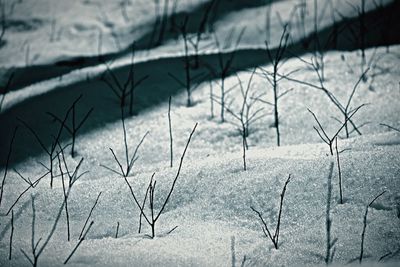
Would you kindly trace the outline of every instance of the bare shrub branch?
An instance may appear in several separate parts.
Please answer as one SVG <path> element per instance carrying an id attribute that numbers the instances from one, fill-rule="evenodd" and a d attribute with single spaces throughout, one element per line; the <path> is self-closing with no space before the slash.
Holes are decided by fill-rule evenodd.
<path id="1" fill-rule="evenodd" d="M 282 93 L 279 92 L 279 81 L 281 80 L 278 76 L 279 70 L 283 63 L 283 58 L 287 49 L 289 34 L 287 30 L 287 25 L 285 25 L 282 32 L 279 43 L 278 47 L 273 55 L 272 51 L 269 47 L 268 42 L 265 42 L 268 59 L 271 62 L 273 69 L 272 73 L 262 68 L 260 69 L 264 72 L 264 76 L 268 81 L 268 83 L 272 86 L 273 92 L 273 96 L 274 102 L 272 103 L 273 107 L 274 119 L 274 126 L 276 130 L 277 146 L 280 146 L 281 142 L 280 139 L 279 116 L 278 102 L 280 98 L 287 94 L 289 91 Z"/>
<path id="2" fill-rule="evenodd" d="M 92 213 L 96 206 L 102 193 L 103 192 L 100 192 L 97 197 L 88 215 L 86 220 L 85 221 L 84 225 L 81 231 L 78 240 L 79 238 L 79 240 L 83 238 L 83 234 L 87 224 L 92 214 Z"/>
<path id="3" fill-rule="evenodd" d="M 359 263 L 361 264 L 363 259 L 364 251 L 364 242 L 366 231 L 367 223 L 367 219 L 369 207 L 371 207 L 374 202 L 385 193 L 387 192 L 385 191 L 383 191 L 374 198 L 366 207 L 363 219 L 363 227 L 361 237 L 361 245 L 360 250 Z"/>
<path id="4" fill-rule="evenodd" d="M 325 225 L 326 229 L 326 252 L 324 260 L 327 265 L 331 263 L 332 263 L 334 255 L 336 250 L 335 245 L 338 239 L 336 238 L 335 237 L 332 241 L 331 231 L 332 225 L 332 221 L 333 221 L 330 216 L 331 208 L 332 185 L 333 165 L 334 165 L 331 161 L 329 172 L 327 184 L 327 194 L 326 215 Z"/>
<path id="5" fill-rule="evenodd" d="M 170 166 L 172 169 L 173 165 L 173 140 L 172 131 L 171 114 L 170 115 L 171 107 L 171 96 L 169 97 L 168 114 L 168 120 L 169 128 L 170 146 Z"/>
<path id="6" fill-rule="evenodd" d="M 1 183 L 0 194 L 0 207 L 1 207 L 4 191 L 5 183 L 7 176 L 9 166 L 10 162 L 11 155 L 12 153 L 13 145 L 16 135 L 18 128 L 18 126 L 14 129 L 10 143 L 6 161 L 6 163 L 3 178 Z"/>
<path id="7" fill-rule="evenodd" d="M 287 186 L 290 181 L 291 177 L 291 175 L 289 175 L 284 185 L 282 192 L 280 196 L 280 203 L 279 207 L 278 218 L 275 230 L 273 234 L 272 236 L 272 234 L 268 227 L 266 222 L 262 216 L 262 214 L 258 211 L 252 207 L 250 207 L 258 216 L 263 225 L 262 228 L 264 235 L 271 240 L 276 250 L 277 248 L 278 250 L 281 220 L 283 206 L 283 202 Z"/>
<path id="8" fill-rule="evenodd" d="M 123 129 L 123 134 L 125 153 L 125 169 L 122 165 L 122 164 L 114 152 L 112 148 L 109 148 L 113 156 L 113 157 L 119 168 L 119 171 L 113 169 L 107 166 L 101 164 L 100 166 L 101 166 L 112 172 L 117 174 L 123 177 L 125 177 L 129 176 L 133 168 L 135 162 L 138 158 L 137 154 L 139 149 L 141 145 L 144 141 L 149 132 L 146 132 L 140 141 L 137 145 L 131 157 L 130 155 L 127 140 L 127 135 L 125 126 L 125 122 L 124 111 L 122 107 L 121 109 L 121 118 Z"/>
<path id="9" fill-rule="evenodd" d="M 69 109 L 72 113 L 71 124 L 71 126 L 68 126 L 66 122 L 64 124 L 63 122 L 59 117 L 54 114 L 50 112 L 47 112 L 48 115 L 52 117 L 55 121 L 59 122 L 67 131 L 71 136 L 72 137 L 71 156 L 74 158 L 76 154 L 75 151 L 75 143 L 77 135 L 78 132 L 89 117 L 92 112 L 93 112 L 94 108 L 89 109 L 89 111 L 84 115 L 82 119 L 78 122 L 76 116 L 76 106 L 82 97 L 82 95 L 80 95 L 72 104 Z"/>
<path id="10" fill-rule="evenodd" d="M 225 110 L 225 98 L 227 93 L 225 86 L 225 80 L 228 76 L 229 73 L 232 69 L 232 65 L 236 55 L 238 45 L 240 44 L 241 39 L 244 34 L 246 28 L 244 26 L 239 33 L 236 39 L 233 51 L 226 56 L 223 53 L 223 48 L 220 43 L 219 39 L 215 33 L 213 34 L 216 46 L 218 50 L 218 70 L 213 67 L 214 66 L 206 65 L 206 66 L 214 77 L 218 77 L 220 79 L 220 83 L 216 83 L 220 86 L 220 98 L 221 108 L 220 113 L 221 123 L 225 122 L 224 112 Z M 232 43 L 228 40 L 234 35 L 235 29 L 233 29 L 230 34 L 227 38 L 226 43 Z"/>
<path id="11" fill-rule="evenodd" d="M 155 211 L 154 204 L 155 189 L 157 181 L 154 179 L 155 173 L 153 173 L 148 186 L 146 190 L 146 194 L 145 199 L 143 202 L 144 203 L 146 202 L 147 194 L 149 195 L 148 200 L 150 208 L 150 214 L 145 215 L 144 210 L 144 204 L 141 205 L 139 202 L 137 197 L 134 192 L 132 187 L 125 176 L 124 179 L 129 189 L 135 203 L 140 210 L 141 214 L 151 228 L 152 233 L 150 237 L 153 238 L 155 237 L 155 227 L 156 223 L 160 217 L 169 201 L 177 181 L 179 177 L 185 155 L 190 142 L 198 124 L 196 123 L 189 137 L 182 155 L 180 161 L 179 167 L 168 194 L 165 199 L 158 213 Z"/>
<path id="12" fill-rule="evenodd" d="M 101 78 L 101 79 L 115 95 L 119 101 L 120 107 L 122 108 L 126 106 L 128 96 L 129 98 L 129 114 L 133 116 L 134 94 L 137 89 L 143 82 L 149 78 L 149 75 L 146 75 L 136 80 L 135 71 L 135 62 L 134 62 L 136 47 L 135 43 L 132 45 L 131 60 L 128 77 L 126 79 L 124 83 L 120 82 L 117 76 L 111 67 L 110 64 L 104 61 L 103 62 L 106 68 L 106 69 Z M 111 80 L 110 80 L 106 77 L 111 77 Z"/>
<path id="13" fill-rule="evenodd" d="M 74 254 L 84 240 L 85 240 L 86 236 L 90 230 L 94 223 L 94 221 L 91 221 L 91 222 L 88 227 L 84 234 L 83 234 L 82 238 L 80 238 L 77 244 L 74 248 L 70 254 L 64 262 L 64 264 L 67 264 L 70 259 Z"/>

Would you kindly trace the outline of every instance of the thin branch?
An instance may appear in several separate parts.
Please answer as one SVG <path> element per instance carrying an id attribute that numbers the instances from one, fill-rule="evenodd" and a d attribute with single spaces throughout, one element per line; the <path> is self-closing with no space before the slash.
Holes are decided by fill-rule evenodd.
<path id="1" fill-rule="evenodd" d="M 14 227 L 14 213 L 12 209 L 11 218 L 11 232 L 10 236 L 9 251 L 9 260 L 13 259 L 12 258 L 12 245 L 13 241 Z"/>
<path id="2" fill-rule="evenodd" d="M 171 107 L 171 96 L 169 97 L 168 114 L 168 120 L 169 128 L 170 146 L 170 166 L 172 169 L 173 165 L 173 140 L 172 131 L 171 114 L 170 115 Z"/>
<path id="3" fill-rule="evenodd" d="M 381 123 L 378 125 L 384 126 L 395 131 L 400 132 L 400 129 L 394 127 L 387 124 Z"/>
<path id="4" fill-rule="evenodd" d="M 120 224 L 118 221 L 117 224 L 115 238 L 118 238 L 118 236 Z"/>
<path id="5" fill-rule="evenodd" d="M 177 180 L 180 174 L 181 168 L 182 168 L 183 160 L 185 156 L 186 152 L 191 140 L 194 133 L 197 127 L 198 123 L 196 123 L 190 134 L 189 138 L 187 142 L 182 155 L 180 161 L 177 173 L 173 182 L 170 190 L 158 214 L 155 218 L 155 220 L 156 222 L 164 210 L 171 196 L 175 186 Z"/>
<path id="6" fill-rule="evenodd" d="M 80 238 L 77 244 L 74 248 L 70 254 L 64 262 L 64 264 L 67 264 L 70 259 L 74 254 L 84 240 L 85 240 L 86 236 L 90 230 L 94 223 L 94 221 L 93 221 L 89 224 L 88 228 L 84 234 L 81 239 Z"/>
<path id="7" fill-rule="evenodd" d="M 289 184 L 291 177 L 291 175 L 289 175 L 285 183 L 282 191 L 280 195 L 280 203 L 279 207 L 278 218 L 274 234 L 272 236 L 272 234 L 267 225 L 267 224 L 263 218 L 261 213 L 252 207 L 250 207 L 258 216 L 260 219 L 264 227 L 262 229 L 264 233 L 265 236 L 269 238 L 272 242 L 276 250 L 277 248 L 278 250 L 281 220 L 282 213 L 283 207 L 283 202 L 287 186 Z"/>
<path id="8" fill-rule="evenodd" d="M 361 264 L 363 259 L 364 249 L 364 242 L 366 231 L 367 223 L 367 219 L 369 207 L 371 207 L 374 202 L 385 193 L 387 192 L 385 191 L 384 191 L 379 194 L 366 206 L 365 213 L 363 219 L 363 227 L 361 237 L 361 246 L 360 250 L 359 263 Z"/>
<path id="9" fill-rule="evenodd" d="M 78 240 L 82 239 L 83 235 L 83 233 L 90 218 L 92 214 L 92 213 L 96 206 L 102 193 L 103 192 L 100 192 L 97 197 L 94 204 L 93 205 L 88 215 L 86 220 L 85 221 L 84 225 L 81 231 Z"/>
<path id="10" fill-rule="evenodd" d="M 5 183 L 8 171 L 11 155 L 12 153 L 13 145 L 18 128 L 18 126 L 14 129 L 9 148 L 7 156 L 5 168 L 3 178 L 1 183 L 0 194 L 0 207 L 1 207 L 3 196 Z"/>

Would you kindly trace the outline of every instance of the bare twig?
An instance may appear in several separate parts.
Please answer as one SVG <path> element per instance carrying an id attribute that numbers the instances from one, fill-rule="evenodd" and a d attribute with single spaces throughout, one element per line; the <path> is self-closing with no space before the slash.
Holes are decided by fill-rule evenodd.
<path id="1" fill-rule="evenodd" d="M 68 126 L 65 121 L 65 123 L 57 116 L 51 112 L 47 112 L 48 115 L 52 117 L 55 121 L 59 122 L 67 131 L 71 136 L 72 138 L 71 155 L 74 159 L 75 155 L 75 143 L 78 131 L 79 131 L 90 115 L 93 112 L 94 108 L 91 108 L 83 117 L 80 121 L 81 122 L 77 122 L 76 113 L 76 106 L 79 101 L 82 97 L 82 95 L 80 95 L 72 104 L 69 109 L 72 113 L 71 124 L 71 126 Z"/>
<path id="2" fill-rule="evenodd" d="M 16 135 L 18 128 L 19 127 L 15 127 L 10 143 L 6 161 L 6 163 L 3 178 L 1 183 L 0 194 L 0 207 L 1 207 L 3 196 L 4 191 L 5 183 L 7 176 L 9 166 L 10 162 L 11 155 L 12 153 L 13 145 Z"/>
<path id="3" fill-rule="evenodd" d="M 20 194 L 14 202 L 7 211 L 6 216 L 8 216 L 11 211 L 12 211 L 15 206 L 19 201 L 29 190 L 29 189 L 34 188 L 38 185 L 41 180 L 49 174 L 49 172 L 46 172 L 45 174 L 41 176 L 34 182 L 31 183 L 33 184 L 29 184 L 29 186 L 23 191 Z"/>
<path id="4" fill-rule="evenodd" d="M 364 242 L 366 231 L 367 223 L 367 219 L 369 207 L 371 207 L 374 202 L 386 192 L 387 191 L 383 191 L 374 198 L 366 207 L 363 219 L 363 227 L 361 237 L 361 245 L 360 250 L 359 263 L 361 264 L 363 259 L 364 249 Z"/>
<path id="5" fill-rule="evenodd" d="M 395 131 L 400 132 L 400 129 L 394 127 L 387 124 L 381 123 L 379 124 L 382 126 L 384 126 L 390 129 Z"/>
<path id="6" fill-rule="evenodd" d="M 169 97 L 168 114 L 169 131 L 170 143 L 170 166 L 172 169 L 173 165 L 173 140 L 172 131 L 171 114 L 170 115 L 171 107 L 171 96 Z"/>
<path id="7" fill-rule="evenodd" d="M 118 238 L 118 236 L 120 224 L 118 221 L 117 224 L 115 238 Z"/>
<path id="8" fill-rule="evenodd" d="M 103 192 L 100 192 L 97 197 L 95 202 L 92 207 L 88 215 L 86 220 L 85 221 L 84 225 L 81 231 L 78 240 L 82 239 L 84 231 L 89 220 L 92 214 L 92 213 L 96 206 L 102 193 Z M 119 223 L 118 224 L 119 226 Z"/>
<path id="9" fill-rule="evenodd" d="M 114 152 L 112 148 L 109 148 L 112 154 L 114 159 L 119 167 L 119 171 L 117 171 L 107 166 L 101 164 L 100 166 L 101 166 L 112 172 L 113 172 L 123 177 L 125 177 L 129 176 L 133 168 L 133 166 L 135 162 L 138 158 L 137 154 L 140 147 L 146 137 L 149 133 L 150 132 L 146 132 L 140 141 L 137 145 L 132 156 L 129 155 L 129 150 L 127 140 L 127 135 L 125 126 L 125 122 L 124 111 L 122 107 L 121 109 L 121 118 L 123 130 L 123 135 L 125 151 L 125 158 L 126 164 L 125 169 L 122 165 L 120 161 Z"/>
<path id="10" fill-rule="evenodd" d="M 63 171 L 61 167 L 61 161 L 59 155 L 57 156 L 58 160 L 58 164 L 60 171 L 62 180 L 62 184 L 64 197 L 64 201 L 65 205 L 64 204 L 66 215 L 67 233 L 67 240 L 69 243 L 70 239 L 70 226 L 69 219 L 68 202 L 68 198 L 65 184 L 64 179 L 64 175 Z M 70 183 L 69 185 L 68 183 L 68 189 L 69 187 Z"/>
<path id="11" fill-rule="evenodd" d="M 83 238 L 80 238 L 77 244 L 74 248 L 70 254 L 64 262 L 64 264 L 67 264 L 70 259 L 74 254 L 84 240 L 85 240 L 86 236 L 90 230 L 94 223 L 94 221 L 91 221 L 91 222 L 88 227 L 86 231 L 82 237 Z"/>
<path id="12" fill-rule="evenodd" d="M 236 266 L 235 248 L 235 236 L 231 236 L 231 266 L 234 267 Z"/>
<path id="13" fill-rule="evenodd" d="M 332 263 L 333 258 L 336 250 L 335 245 L 338 239 L 336 238 L 335 238 L 331 241 L 332 238 L 331 235 L 332 220 L 330 216 L 331 207 L 332 185 L 333 163 L 331 162 L 329 171 L 327 187 L 327 196 L 326 215 L 326 219 L 325 223 L 326 231 L 326 252 L 324 260 L 327 265 L 331 263 Z"/>
<path id="14" fill-rule="evenodd" d="M 252 207 L 250 207 L 258 216 L 263 225 L 262 229 L 265 236 L 271 240 L 276 250 L 277 249 L 278 249 L 279 242 L 279 238 L 281 219 L 283 206 L 283 202 L 287 186 L 290 181 L 291 177 L 291 175 L 289 175 L 284 185 L 282 192 L 280 196 L 280 203 L 278 215 L 278 219 L 275 230 L 273 236 L 269 229 L 267 225 L 267 224 L 263 218 L 261 213 Z"/>
<path id="15" fill-rule="evenodd" d="M 13 241 L 14 227 L 14 213 L 12 209 L 11 218 L 11 230 L 10 237 L 9 254 L 9 260 L 13 259 L 12 258 L 12 245 Z"/>
<path id="16" fill-rule="evenodd" d="M 214 117 L 214 110 L 213 95 L 213 87 L 212 82 L 210 79 L 209 84 L 210 92 L 209 90 L 210 100 L 210 118 L 213 119 Z"/>
<path id="17" fill-rule="evenodd" d="M 340 153 L 338 149 L 338 143 L 337 141 L 338 137 L 336 137 L 335 140 L 335 145 L 336 157 L 338 170 L 339 184 L 340 200 L 340 204 L 343 204 L 343 197 L 342 180 L 342 176 L 340 162 Z"/>

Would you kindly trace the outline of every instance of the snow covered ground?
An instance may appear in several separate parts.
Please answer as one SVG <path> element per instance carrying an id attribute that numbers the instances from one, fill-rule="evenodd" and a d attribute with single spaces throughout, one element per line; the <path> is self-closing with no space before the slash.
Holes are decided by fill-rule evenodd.
<path id="1" fill-rule="evenodd" d="M 361 50 L 353 48 L 345 29 L 336 49 L 328 47 L 324 54 L 324 87 L 344 107 L 363 72 L 369 68 L 354 92 L 349 110 L 365 104 L 352 118 L 362 135 L 352 131 L 348 139 L 343 128 L 339 135 L 338 142 L 344 203 L 340 204 L 337 156 L 333 156 L 312 127 L 318 125 L 307 108 L 315 113 L 328 136 L 332 137 L 343 123 L 343 115 L 321 88 L 317 73 L 307 62 L 315 62 L 314 49 L 302 47 L 314 30 L 314 1 L 306 1 L 304 32 L 296 25 L 293 6 L 304 1 L 221 1 L 209 25 L 224 45 L 221 52 L 226 60 L 236 50 L 234 62 L 225 80 L 226 98 L 225 123 L 220 123 L 220 78 L 206 76 L 195 81 L 200 85 L 192 92 L 192 106 L 188 107 L 186 91 L 171 75 L 184 79 L 184 43 L 179 36 L 167 31 L 161 43 L 147 46 L 156 18 L 157 1 L 57 1 L 5 1 L 7 28 L 0 52 L 3 87 L 12 72 L 23 81 L 15 81 L 1 103 L 0 124 L 0 150 L 2 186 L 0 208 L 0 266 L 31 266 L 24 253 L 33 260 L 33 249 L 38 241 L 38 266 L 61 266 L 77 245 L 81 233 L 88 229 L 87 235 L 67 264 L 74 266 L 242 266 L 325 266 L 327 236 L 326 221 L 330 163 L 333 164 L 330 216 L 332 220 L 331 239 L 338 238 L 333 248 L 332 266 L 359 263 L 365 208 L 378 194 L 385 192 L 368 209 L 363 247 L 363 266 L 397 266 L 400 262 L 400 133 L 399 46 L 395 32 L 387 41 L 391 46 L 379 46 L 384 38 L 371 26 L 379 9 L 372 1 L 366 1 L 366 22 L 370 30 L 366 38 L 365 65 L 361 64 Z M 76 156 L 70 157 L 70 145 L 65 150 L 65 161 L 71 173 L 84 157 L 78 173 L 87 172 L 73 185 L 67 199 L 70 230 L 69 242 L 62 180 L 59 168 L 67 172 L 65 164 L 54 157 L 54 181 L 51 189 L 49 173 L 32 189 L 27 183 L 37 181 L 47 170 L 49 157 L 24 122 L 32 128 L 46 148 L 50 149 L 60 126 L 47 112 L 62 118 L 75 99 L 82 95 L 75 108 L 78 121 L 93 107 L 92 112 L 78 133 L 75 146 Z M 119 170 L 110 147 L 125 166 L 125 148 L 119 101 L 104 80 L 105 64 L 88 59 L 97 57 L 99 32 L 103 32 L 101 53 L 110 61 L 112 72 L 121 83 L 126 82 L 130 69 L 132 39 L 140 40 L 135 56 L 135 79 L 150 75 L 135 92 L 134 116 L 126 115 L 125 124 L 130 156 L 145 133 L 149 132 L 140 148 L 132 171 L 126 179 L 104 167 Z M 278 83 L 280 92 L 290 91 L 279 100 L 280 146 L 276 146 L 277 139 L 272 106 L 265 103 L 274 102 L 272 86 L 262 74 L 262 70 L 272 71 L 264 43 L 268 38 L 271 49 L 277 49 L 284 21 L 291 22 L 288 52 L 280 69 L 279 74 L 292 74 Z M 160 210 L 177 174 L 181 157 L 191 131 L 197 121 L 197 126 L 189 145 L 173 192 L 155 227 L 156 238 L 150 238 L 151 229 L 142 217 L 142 233 L 138 233 L 140 211 L 134 201 L 127 181 L 141 202 L 145 196 L 146 189 L 153 174 L 157 182 L 154 195 L 155 212 Z M 260 118 L 250 125 L 246 155 L 247 170 L 243 170 L 243 143 L 232 112 L 238 114 L 243 100 L 239 80 L 245 89 L 251 78 L 250 95 L 255 96 L 253 112 L 260 109 Z M 337 22 L 358 20 L 357 8 L 343 1 L 318 1 L 320 40 L 333 25 L 328 2 L 335 6 Z M 212 34 L 206 32 L 203 37 L 199 69 L 192 69 L 192 76 L 218 67 L 218 51 Z M 273 233 L 278 219 L 281 192 L 289 174 L 291 178 L 285 193 L 279 235 L 279 249 L 263 234 L 261 221 L 251 207 L 259 211 Z M 175 13 L 185 11 L 198 19 L 210 1 L 179 1 Z M 168 118 L 168 100 L 170 96 L 173 145 L 173 167 L 170 167 L 170 138 Z M 15 125 L 19 125 L 8 166 L 6 161 Z M 62 147 L 72 141 L 65 127 L 59 139 Z M 82 64 L 57 69 L 60 61 L 75 62 L 82 57 Z M 271 7 L 271 34 L 266 33 L 266 14 Z M 375 1 L 396 11 L 399 6 L 389 1 Z M 239 32 L 246 25 L 246 29 L 238 47 L 234 45 Z M 99 201 L 85 224 L 92 207 L 100 193 Z M 144 212 L 150 217 L 150 209 L 147 204 Z M 115 82 L 109 72 L 108 81 Z M 188 28 L 195 33 L 193 24 Z M 171 9 L 174 1 L 168 1 Z M 14 214 L 11 224 L 11 209 Z"/>

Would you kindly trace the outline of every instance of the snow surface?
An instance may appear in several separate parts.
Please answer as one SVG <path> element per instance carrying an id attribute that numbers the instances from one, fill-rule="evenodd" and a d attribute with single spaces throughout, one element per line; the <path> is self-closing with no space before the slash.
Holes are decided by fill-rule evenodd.
<path id="1" fill-rule="evenodd" d="M 342 130 L 338 144 L 342 169 L 344 204 L 339 204 L 338 173 L 335 159 L 313 129 L 315 122 L 307 109 L 314 111 L 330 136 L 341 126 L 334 118 L 341 115 L 322 91 L 282 79 L 280 89 L 295 89 L 279 101 L 282 147 L 277 147 L 271 107 L 258 101 L 255 107 L 263 107 L 265 115 L 251 127 L 248 139 L 247 170 L 242 168 L 242 141 L 230 114 L 226 113 L 227 123 L 219 123 L 219 104 L 214 102 L 214 118 L 210 113 L 210 82 L 203 82 L 193 93 L 194 106 L 186 108 L 186 92 L 173 89 L 176 84 L 166 74 L 179 66 L 183 49 L 182 40 L 167 40 L 159 47 L 138 52 L 134 62 L 155 74 L 142 90 L 150 93 L 138 95 L 138 113 L 125 120 L 129 145 L 131 152 L 145 133 L 150 131 L 141 148 L 132 174 L 127 178 L 139 199 L 143 199 L 150 178 L 154 172 L 157 183 L 154 206 L 158 212 L 177 172 L 180 157 L 194 123 L 199 123 L 184 160 L 182 170 L 171 198 L 156 226 L 156 238 L 149 239 L 150 229 L 144 222 L 142 233 L 138 233 L 139 211 L 123 178 L 100 166 L 119 168 L 108 148 L 122 158 L 125 152 L 118 104 L 112 93 L 99 78 L 104 71 L 104 64 L 83 68 L 9 92 L 6 96 L 1 112 L 1 155 L 6 158 L 10 138 L 18 117 L 28 121 L 48 143 L 57 124 L 46 115 L 46 110 L 61 115 L 76 97 L 83 93 L 78 115 L 94 107 L 94 112 L 76 141 L 77 157 L 73 158 L 66 154 L 71 169 L 84 157 L 81 171 L 90 171 L 74 184 L 68 199 L 71 241 L 67 241 L 66 217 L 63 211 L 54 234 L 39 260 L 39 266 L 61 266 L 78 242 L 79 235 L 96 197 L 102 192 L 99 202 L 91 215 L 94 225 L 68 264 L 75 266 L 232 266 L 232 239 L 234 244 L 236 267 L 246 257 L 245 266 L 323 266 L 326 243 L 325 222 L 329 165 L 334 162 L 332 199 L 331 203 L 332 237 L 338 239 L 332 267 L 358 263 L 365 207 L 377 194 L 386 191 L 369 209 L 365 239 L 363 266 L 397 266 L 400 262 L 400 156 L 400 133 L 379 124 L 383 123 L 399 129 L 400 93 L 398 86 L 400 46 L 368 48 L 366 58 L 371 63 L 366 82 L 360 82 L 350 107 L 366 104 L 353 118 L 363 134 L 352 133 L 346 140 Z M 14 67 L 23 67 L 27 44 L 20 46 L 25 40 L 29 40 L 30 65 L 47 64 L 65 57 L 97 55 L 98 28 L 104 31 L 103 53 L 115 52 L 124 48 L 151 29 L 154 19 L 154 1 L 58 1 L 38 0 L 34 2 L 18 0 L 11 17 L 21 31 L 6 34 L 6 44 L 0 49 L 0 62 L 5 72 Z M 47 237 L 63 200 L 62 180 L 57 177 L 51 190 L 48 176 L 20 199 L 14 210 L 14 228 L 12 260 L 8 260 L 11 229 L 10 216 L 0 216 L 0 266 L 30 266 L 20 249 L 31 255 L 32 217 L 31 196 L 35 198 L 36 209 L 35 240 Z M 20 126 L 4 187 L 4 196 L 0 211 L 3 215 L 27 186 L 13 169 L 34 181 L 46 171 L 39 163 L 48 160 L 34 138 L 24 127 Z M 266 6 L 256 4 L 222 16 L 214 25 L 215 32 L 222 36 L 228 35 L 233 26 L 247 28 L 239 49 L 243 49 L 242 59 L 263 46 L 266 36 L 262 31 L 265 18 Z M 360 51 L 327 51 L 325 55 L 325 86 L 344 104 L 360 76 Z M 289 173 L 293 176 L 285 194 L 278 251 L 263 234 L 259 219 L 250 206 L 260 211 L 270 228 L 274 229 L 279 208 L 280 193 Z M 313 54 L 305 53 L 298 57 L 288 58 L 281 69 L 282 73 L 298 70 L 290 77 L 318 85 L 317 75 L 302 60 L 310 61 Z M 278 1 L 273 4 L 272 28 L 271 47 L 275 47 L 281 33 L 281 26 L 276 17 L 278 13 L 285 20 L 289 19 L 293 1 Z M 272 102 L 272 91 L 265 77 L 254 75 L 251 90 L 264 93 L 263 100 Z M 172 94 L 171 114 L 173 138 L 174 166 L 169 168 L 168 97 Z M 131 55 L 121 55 L 112 65 L 119 77 L 126 77 Z M 226 96 L 232 110 L 239 110 L 242 93 L 237 86 Z M 181 1 L 178 9 L 190 12 L 205 1 Z M 332 2 L 347 16 L 356 16 L 350 5 L 338 0 Z M 52 19 L 62 36 L 49 43 Z M 252 69 L 237 71 L 237 75 L 245 85 L 250 77 Z M 307 31 L 312 32 L 312 1 L 308 1 Z M 125 2 L 130 13 L 128 22 L 122 18 L 120 5 Z M 227 88 L 235 86 L 239 78 L 232 75 L 225 80 Z M 210 81 L 215 95 L 219 96 L 218 82 L 217 78 Z M 215 46 L 201 51 L 215 58 Z M 328 17 L 321 19 L 321 28 L 331 22 Z M 63 145 L 70 142 L 68 135 L 63 133 Z M 112 33 L 121 36 L 119 48 Z M 366 10 L 373 9 L 373 1 L 367 1 Z M 294 30 L 293 41 L 303 37 Z M 204 45 L 213 42 L 212 36 L 207 36 Z M 118 238 L 114 238 L 118 222 L 120 226 Z M 264 69 L 272 69 L 269 64 L 260 64 Z M 3 163 L 0 174 L 5 172 Z"/>

